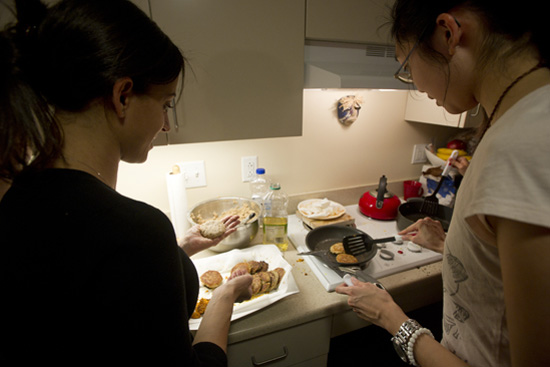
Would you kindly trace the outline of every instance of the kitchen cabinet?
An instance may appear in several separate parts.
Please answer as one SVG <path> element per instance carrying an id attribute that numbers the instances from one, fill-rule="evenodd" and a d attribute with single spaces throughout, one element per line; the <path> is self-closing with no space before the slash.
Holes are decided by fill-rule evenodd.
<path id="1" fill-rule="evenodd" d="M 471 128 L 479 126 L 484 118 L 484 114 L 480 105 L 469 111 L 458 114 L 449 114 L 444 108 L 437 105 L 435 100 L 429 99 L 426 93 L 422 93 L 417 91 L 409 91 L 405 113 L 405 120 L 410 121 L 462 128 Z"/>
<path id="2" fill-rule="evenodd" d="M 149 8 L 149 0 L 129 0 L 137 6 L 150 17 L 151 16 Z"/>
<path id="3" fill-rule="evenodd" d="M 331 317 L 326 317 L 317 320 L 245 341 L 229 345 L 227 354 L 230 367 L 252 367 L 266 365 L 273 367 L 293 366 L 298 367 L 314 367 L 326 365 L 329 350 L 331 327 Z"/>
<path id="4" fill-rule="evenodd" d="M 394 0 L 307 0 L 306 21 L 306 40 L 344 42 L 352 43 L 393 45 L 390 33 L 390 18 L 391 10 Z"/>
<path id="5" fill-rule="evenodd" d="M 239 0 L 222 1 L 208 0 L 149 0 L 150 16 L 159 26 L 182 50 L 187 60 L 186 71 L 181 98 L 177 103 L 175 116 L 171 116 L 171 131 L 165 136 L 160 136 L 155 143 L 162 144 L 215 141 L 302 135 L 302 112 L 305 0 L 283 0 L 273 1 Z"/>

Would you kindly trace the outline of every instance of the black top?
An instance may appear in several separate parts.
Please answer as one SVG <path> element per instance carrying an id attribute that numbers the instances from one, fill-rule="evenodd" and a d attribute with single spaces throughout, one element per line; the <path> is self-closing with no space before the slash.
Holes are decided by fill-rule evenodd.
<path id="1" fill-rule="evenodd" d="M 84 172 L 64 169 L 51 169 L 37 174 L 25 174 L 18 178 L 0 203 L 0 332 L 4 341 L 0 344 L 0 365 L 13 365 L 52 362 L 56 365 L 112 365 L 114 361 L 127 365 L 136 364 L 194 366 L 207 365 L 227 365 L 224 351 L 213 343 L 201 343 L 193 347 L 188 321 L 198 298 L 198 277 L 192 262 L 178 246 L 171 222 L 162 212 L 146 204 L 122 196 L 96 178 Z"/>

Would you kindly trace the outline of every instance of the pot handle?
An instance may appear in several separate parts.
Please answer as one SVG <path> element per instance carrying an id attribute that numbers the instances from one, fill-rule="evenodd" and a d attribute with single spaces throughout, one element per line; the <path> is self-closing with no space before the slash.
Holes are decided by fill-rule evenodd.
<path id="1" fill-rule="evenodd" d="M 384 198 L 386 191 L 387 180 L 384 174 L 380 179 L 379 184 L 377 191 L 377 195 L 376 208 L 380 210 L 383 206 Z"/>

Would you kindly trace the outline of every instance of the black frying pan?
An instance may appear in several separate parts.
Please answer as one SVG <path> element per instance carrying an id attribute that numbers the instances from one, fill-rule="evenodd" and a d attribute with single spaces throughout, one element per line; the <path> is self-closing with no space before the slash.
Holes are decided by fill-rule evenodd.
<path id="1" fill-rule="evenodd" d="M 413 224 L 419 219 L 422 219 L 428 215 L 421 213 L 421 210 L 423 199 L 419 198 L 411 198 L 406 203 L 402 203 L 398 208 L 397 225 L 398 229 L 402 230 Z M 453 209 L 449 207 L 441 205 L 438 205 L 437 214 L 431 217 L 432 219 L 440 221 L 445 231 L 449 231 L 448 230 L 452 216 Z"/>
<path id="2" fill-rule="evenodd" d="M 377 253 L 377 246 L 372 246 L 371 251 L 356 256 L 358 261 L 359 262 L 351 264 L 337 263 L 335 255 L 331 254 L 330 248 L 334 243 L 343 242 L 343 237 L 350 235 L 362 234 L 366 235 L 365 233 L 355 228 L 339 225 L 328 225 L 314 228 L 307 234 L 305 239 L 306 245 L 310 251 L 314 251 L 321 250 L 326 252 L 322 259 L 330 265 L 347 266 L 358 266 L 362 267 L 370 261 Z M 369 239 L 373 239 L 367 235 Z"/>

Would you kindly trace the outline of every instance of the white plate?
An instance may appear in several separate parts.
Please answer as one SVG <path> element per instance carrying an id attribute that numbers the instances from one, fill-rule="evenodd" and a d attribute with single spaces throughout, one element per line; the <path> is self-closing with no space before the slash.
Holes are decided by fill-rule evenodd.
<path id="1" fill-rule="evenodd" d="M 254 260 L 259 261 L 263 260 L 269 264 L 269 271 L 281 266 L 285 271 L 285 274 L 277 289 L 244 302 L 234 304 L 231 320 L 235 320 L 257 311 L 274 303 L 279 300 L 288 296 L 299 292 L 297 285 L 291 273 L 292 269 L 291 265 L 283 258 L 281 253 L 277 246 L 269 244 L 270 245 L 258 245 L 241 250 L 237 249 L 214 256 L 193 260 L 199 276 L 209 270 L 215 270 L 220 272 L 225 282 L 229 276 L 233 266 L 240 262 Z M 199 292 L 199 298 L 211 299 L 212 291 L 201 285 Z M 201 322 L 202 318 L 189 320 L 189 326 L 191 330 L 197 330 Z"/>
<path id="2" fill-rule="evenodd" d="M 335 219 L 341 217 L 346 211 L 344 207 L 340 204 L 325 198 L 326 199 L 311 199 L 303 201 L 299 203 L 297 208 L 302 215 L 308 218 L 313 219 L 326 220 Z"/>

